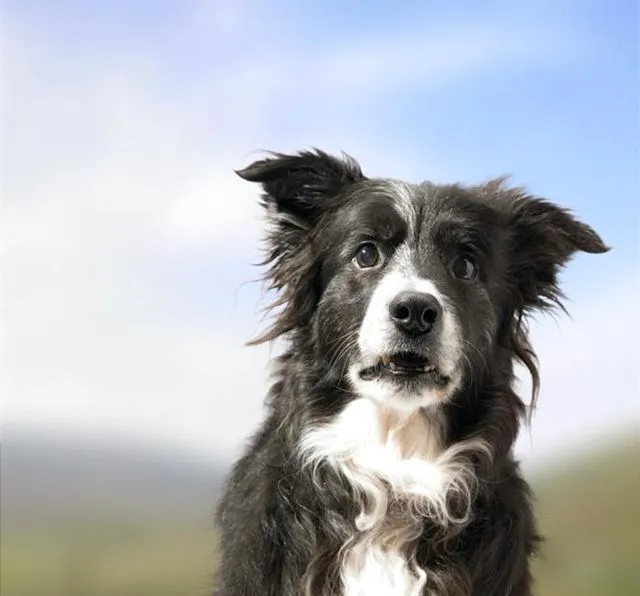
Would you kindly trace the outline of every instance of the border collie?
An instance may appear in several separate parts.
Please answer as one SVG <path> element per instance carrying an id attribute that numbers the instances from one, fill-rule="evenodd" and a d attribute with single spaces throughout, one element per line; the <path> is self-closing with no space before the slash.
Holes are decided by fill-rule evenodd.
<path id="1" fill-rule="evenodd" d="M 273 154 L 237 172 L 243 179 L 261 184 L 270 227 L 267 236 L 267 277 L 278 296 L 273 326 L 251 343 L 284 339 L 287 347 L 277 360 L 264 422 L 233 469 L 218 511 L 220 559 L 215 596 L 376 596 L 525 596 L 533 593 L 529 562 L 538 542 L 532 510 L 532 495 L 511 453 L 526 406 L 514 390 L 514 362 L 525 364 L 533 379 L 533 406 L 539 386 L 537 359 L 527 337 L 526 318 L 533 311 L 562 306 L 557 274 L 575 252 L 602 253 L 608 250 L 596 232 L 566 210 L 497 179 L 475 187 L 367 178 L 356 161 L 315 150 L 291 155 Z"/>

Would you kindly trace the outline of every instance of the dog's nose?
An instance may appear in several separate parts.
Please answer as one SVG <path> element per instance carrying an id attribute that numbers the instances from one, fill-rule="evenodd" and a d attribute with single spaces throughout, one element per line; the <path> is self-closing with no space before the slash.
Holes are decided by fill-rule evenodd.
<path id="1" fill-rule="evenodd" d="M 389 306 L 390 315 L 398 329 L 413 336 L 417 335 L 428 334 L 442 317 L 442 306 L 435 296 L 426 293 L 404 292 L 394 298 Z"/>

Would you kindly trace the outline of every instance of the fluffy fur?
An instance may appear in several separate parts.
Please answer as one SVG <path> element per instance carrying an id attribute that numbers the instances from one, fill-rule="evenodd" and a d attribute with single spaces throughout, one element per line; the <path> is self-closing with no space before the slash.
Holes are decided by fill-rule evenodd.
<path id="1" fill-rule="evenodd" d="M 539 384 L 535 355 L 528 341 L 525 320 L 530 312 L 562 305 L 557 273 L 577 250 L 596 254 L 608 250 L 596 233 L 567 211 L 498 180 L 479 186 L 416 184 L 365 177 L 356 161 L 312 151 L 293 155 L 273 154 L 237 173 L 245 179 L 262 185 L 270 226 L 267 242 L 268 279 L 278 295 L 273 326 L 254 342 L 285 338 L 286 349 L 276 362 L 265 421 L 232 471 L 218 511 L 221 556 L 214 592 L 216 596 L 370 595 L 525 596 L 533 592 L 528 562 L 538 543 L 529 490 L 511 454 L 525 406 L 513 389 L 514 361 L 524 362 L 534 379 L 534 404 Z"/>

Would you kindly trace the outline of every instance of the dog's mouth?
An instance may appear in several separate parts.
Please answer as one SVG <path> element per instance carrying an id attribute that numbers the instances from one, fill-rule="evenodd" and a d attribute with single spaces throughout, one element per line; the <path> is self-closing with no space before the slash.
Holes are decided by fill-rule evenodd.
<path id="1" fill-rule="evenodd" d="M 449 378 L 441 373 L 437 367 L 426 356 L 413 352 L 398 352 L 381 357 L 375 364 L 360 371 L 359 375 L 362 380 L 374 380 L 386 376 L 409 379 L 431 379 L 439 385 L 446 385 Z"/>

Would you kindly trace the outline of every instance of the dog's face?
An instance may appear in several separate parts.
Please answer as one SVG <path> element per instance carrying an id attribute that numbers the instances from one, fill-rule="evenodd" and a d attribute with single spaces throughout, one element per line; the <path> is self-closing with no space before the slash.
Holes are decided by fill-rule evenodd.
<path id="1" fill-rule="evenodd" d="M 505 189 L 500 182 L 469 188 L 366 178 L 352 159 L 340 160 L 319 152 L 288 156 L 279 155 L 256 163 L 239 173 L 246 179 L 262 183 L 266 193 L 264 199 L 274 225 L 269 240 L 272 282 L 281 293 L 282 310 L 268 338 L 289 332 L 306 334 L 311 341 L 316 362 L 347 379 L 353 393 L 405 411 L 444 402 L 461 386 L 490 366 L 496 349 L 506 349 L 518 318 L 532 308 L 544 308 L 561 297 L 556 282 L 557 271 L 575 251 L 602 252 L 607 249 L 594 231 L 551 203 L 526 196 L 522 191 Z"/>
<path id="2" fill-rule="evenodd" d="M 429 185 L 411 185 L 393 181 L 364 181 L 352 188 L 349 196 L 325 226 L 328 242 L 324 267 L 326 284 L 318 305 L 318 337 L 322 339 L 328 353 L 345 337 L 351 338 L 354 347 L 346 354 L 348 375 L 355 392 L 398 408 L 409 409 L 441 402 L 457 389 L 474 364 L 481 365 L 478 357 L 489 350 L 496 333 L 503 296 L 499 295 L 505 263 L 501 261 L 499 215 L 470 192 L 452 188 Z"/>

